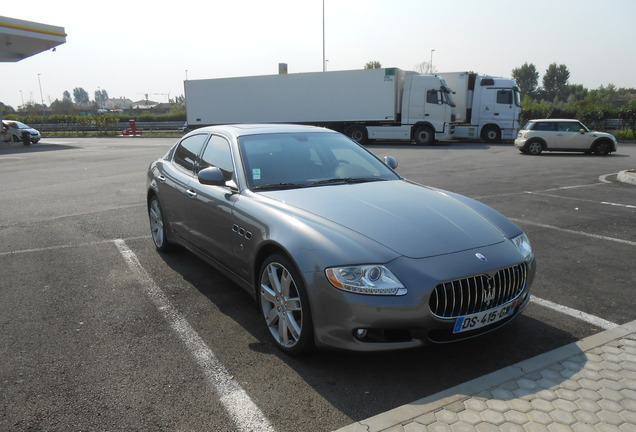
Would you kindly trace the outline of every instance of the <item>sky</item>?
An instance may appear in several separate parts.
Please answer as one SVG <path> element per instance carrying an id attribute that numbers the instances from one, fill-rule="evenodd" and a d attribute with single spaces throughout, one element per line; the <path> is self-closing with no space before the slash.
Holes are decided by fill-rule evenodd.
<path id="1" fill-rule="evenodd" d="M 6 17 L 63 27 L 67 35 L 66 44 L 15 63 L 0 63 L 0 101 L 15 108 L 29 102 L 48 104 L 63 97 L 63 92 L 82 87 L 93 98 L 96 90 L 106 90 L 110 98 L 124 97 L 135 101 L 147 98 L 161 103 L 184 94 L 183 80 L 278 74 L 278 63 L 287 63 L 289 73 L 323 71 L 323 47 L 328 71 L 360 69 L 369 61 L 379 61 L 383 66 L 414 70 L 423 62 L 431 62 L 437 72 L 469 71 L 510 78 L 512 70 L 526 63 L 534 64 L 540 74 L 539 83 L 551 63 L 565 64 L 570 72 L 569 83 L 592 89 L 613 84 L 618 87 L 636 88 L 636 0 L 535 0 L 531 1 L 497 0 L 185 0 L 178 1 L 142 0 L 92 2 L 69 0 L 20 0 L 19 7 L 5 8 L 0 13 Z"/>

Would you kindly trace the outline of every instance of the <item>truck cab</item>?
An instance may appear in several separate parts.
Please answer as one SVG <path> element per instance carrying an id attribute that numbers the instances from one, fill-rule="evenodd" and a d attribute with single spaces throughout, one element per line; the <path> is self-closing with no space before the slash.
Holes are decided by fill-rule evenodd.
<path id="1" fill-rule="evenodd" d="M 456 109 L 455 138 L 481 139 L 486 142 L 497 142 L 501 140 L 514 140 L 520 127 L 521 100 L 519 87 L 513 79 L 481 75 L 471 72 L 450 72 L 437 74 L 446 81 L 453 92 L 453 99 Z"/>

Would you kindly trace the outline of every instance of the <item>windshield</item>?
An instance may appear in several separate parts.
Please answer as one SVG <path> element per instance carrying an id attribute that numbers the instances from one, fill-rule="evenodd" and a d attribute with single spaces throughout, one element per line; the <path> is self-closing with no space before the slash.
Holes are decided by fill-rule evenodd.
<path id="1" fill-rule="evenodd" d="M 521 96 L 519 88 L 515 87 L 513 89 L 514 100 L 514 104 L 519 107 L 521 107 Z"/>
<path id="2" fill-rule="evenodd" d="M 307 133 L 284 133 L 243 136 L 238 139 L 246 177 L 250 188 L 256 190 L 323 186 L 327 185 L 373 181 L 396 180 L 399 176 L 370 152 L 343 135 L 329 132 L 311 132 Z"/>
<path id="3" fill-rule="evenodd" d="M 447 104 L 454 107 L 456 105 L 455 104 L 451 95 L 452 95 L 452 91 L 447 85 L 445 81 L 446 80 L 441 79 L 442 84 L 441 89 L 442 99 L 443 103 Z"/>

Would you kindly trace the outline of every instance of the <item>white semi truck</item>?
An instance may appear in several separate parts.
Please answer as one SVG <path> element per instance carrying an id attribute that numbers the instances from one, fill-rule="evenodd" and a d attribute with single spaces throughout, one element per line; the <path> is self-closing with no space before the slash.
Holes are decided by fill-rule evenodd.
<path id="1" fill-rule="evenodd" d="M 481 75 L 471 72 L 452 72 L 436 74 L 444 79 L 453 92 L 452 98 L 455 105 L 456 118 L 454 138 L 466 138 L 481 139 L 487 142 L 497 142 L 501 140 L 512 140 L 516 138 L 519 128 L 521 109 L 519 88 L 513 79 Z"/>
<path id="2" fill-rule="evenodd" d="M 344 133 L 361 144 L 369 140 L 393 140 L 412 141 L 422 145 L 432 144 L 436 140 L 446 140 L 452 138 L 452 124 L 454 120 L 454 109 L 451 103 L 450 90 L 441 77 L 392 68 L 288 74 L 184 81 L 188 129 L 211 125 L 239 123 L 292 123 L 324 126 Z"/>

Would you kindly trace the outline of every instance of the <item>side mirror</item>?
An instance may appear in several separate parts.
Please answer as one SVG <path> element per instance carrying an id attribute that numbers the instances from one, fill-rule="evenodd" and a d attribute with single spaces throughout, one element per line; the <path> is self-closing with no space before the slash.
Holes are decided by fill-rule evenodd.
<path id="1" fill-rule="evenodd" d="M 217 167 L 208 167 L 200 170 L 197 176 L 198 180 L 201 184 L 207 185 L 218 186 L 225 186 L 226 180 L 224 175 L 222 171 Z"/>
<path id="2" fill-rule="evenodd" d="M 393 169 L 396 169 L 398 166 L 398 162 L 394 157 L 390 156 L 386 156 L 383 158 L 383 162 L 388 166 Z"/>

